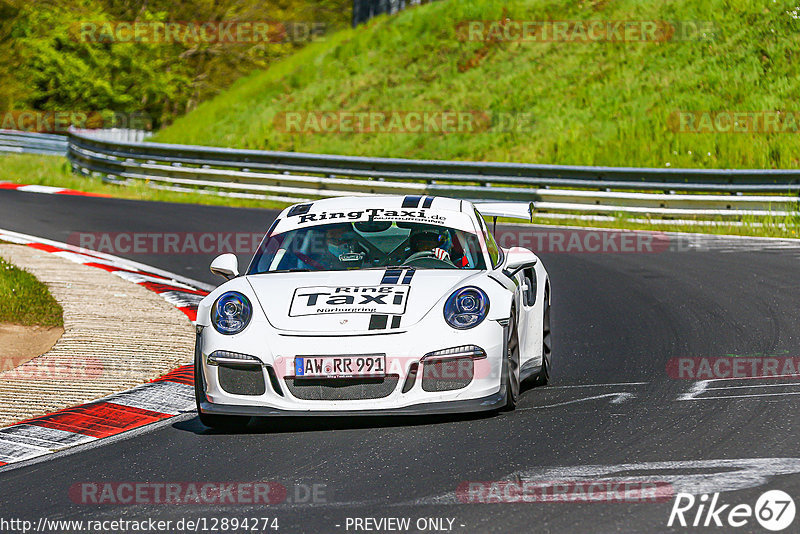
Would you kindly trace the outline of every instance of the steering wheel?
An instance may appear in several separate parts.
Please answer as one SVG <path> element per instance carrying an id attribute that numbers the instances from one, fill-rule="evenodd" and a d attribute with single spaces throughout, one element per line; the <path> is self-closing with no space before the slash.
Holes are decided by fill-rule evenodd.
<path id="1" fill-rule="evenodd" d="M 430 251 L 418 251 L 407 258 L 402 264 L 410 266 L 414 264 L 428 264 L 431 262 L 438 262 L 447 266 L 455 267 L 455 264 L 448 260 L 444 260 L 437 258 L 434 252 Z M 436 263 L 434 263 L 435 268 Z"/>

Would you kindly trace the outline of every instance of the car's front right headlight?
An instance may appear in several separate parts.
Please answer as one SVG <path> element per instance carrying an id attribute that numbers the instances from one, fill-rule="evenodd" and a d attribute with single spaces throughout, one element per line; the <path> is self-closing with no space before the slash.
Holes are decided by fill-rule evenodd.
<path id="1" fill-rule="evenodd" d="M 226 335 L 231 335 L 239 333 L 245 329 L 249 323 L 252 317 L 252 306 L 248 298 L 239 292 L 231 291 L 223 294 L 215 301 L 211 311 L 211 322 L 215 329 L 220 333 Z"/>
<path id="2" fill-rule="evenodd" d="M 467 329 L 475 327 L 483 321 L 488 313 L 489 309 L 489 299 L 485 292 L 479 288 L 475 287 L 464 287 L 453 292 L 447 300 L 444 307 L 444 316 L 447 323 L 452 327 L 456 329 Z"/>

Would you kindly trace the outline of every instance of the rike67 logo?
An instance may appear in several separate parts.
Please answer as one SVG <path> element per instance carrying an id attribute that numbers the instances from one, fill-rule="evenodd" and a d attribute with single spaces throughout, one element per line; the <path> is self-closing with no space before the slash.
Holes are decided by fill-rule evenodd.
<path id="1" fill-rule="evenodd" d="M 670 514 L 667 526 L 698 527 L 722 527 L 737 528 L 752 524 L 753 517 L 765 529 L 775 532 L 785 530 L 793 523 L 796 512 L 795 503 L 791 496 L 781 490 L 770 490 L 761 495 L 757 500 L 754 507 L 748 504 L 721 504 L 719 498 L 721 493 L 715 493 L 711 496 L 703 494 L 698 498 L 691 494 L 685 493 L 678 493 Z"/>

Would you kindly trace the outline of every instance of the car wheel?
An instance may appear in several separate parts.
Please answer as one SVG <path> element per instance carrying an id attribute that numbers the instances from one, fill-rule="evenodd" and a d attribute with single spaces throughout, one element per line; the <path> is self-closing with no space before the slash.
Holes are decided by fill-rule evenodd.
<path id="1" fill-rule="evenodd" d="M 507 343 L 507 350 L 505 364 L 503 367 L 505 371 L 504 381 L 506 386 L 506 403 L 503 408 L 503 411 L 514 411 L 520 394 L 520 363 L 519 344 L 518 327 L 515 310 L 512 308 L 509 324 L 509 331 Z"/>
<path id="2" fill-rule="evenodd" d="M 204 388 L 201 367 L 200 354 L 195 358 L 194 367 L 194 383 L 195 395 L 198 417 L 202 424 L 213 429 L 233 431 L 241 430 L 250 422 L 250 417 L 242 416 L 233 416 L 214 414 L 204 414 L 201 410 L 200 404 L 204 396 Z"/>
<path id="3" fill-rule="evenodd" d="M 549 294 L 546 293 L 544 303 L 543 328 L 543 349 L 542 368 L 536 376 L 534 382 L 534 386 L 544 386 L 549 382 L 552 365 L 551 331 L 550 324 L 550 313 Z"/>

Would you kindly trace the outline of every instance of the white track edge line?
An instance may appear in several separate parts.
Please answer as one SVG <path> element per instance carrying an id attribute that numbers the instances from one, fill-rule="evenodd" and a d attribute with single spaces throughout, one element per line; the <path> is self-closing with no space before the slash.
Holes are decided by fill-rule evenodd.
<path id="1" fill-rule="evenodd" d="M 87 254 L 111 261 L 117 262 L 132 269 L 156 274 L 208 291 L 212 291 L 217 287 L 212 285 L 164 270 L 138 262 L 109 254 L 79 247 L 65 243 L 44 238 L 34 236 L 0 228 L 0 234 L 4 234 L 21 239 L 57 247 L 73 252 L 81 254 Z"/>

